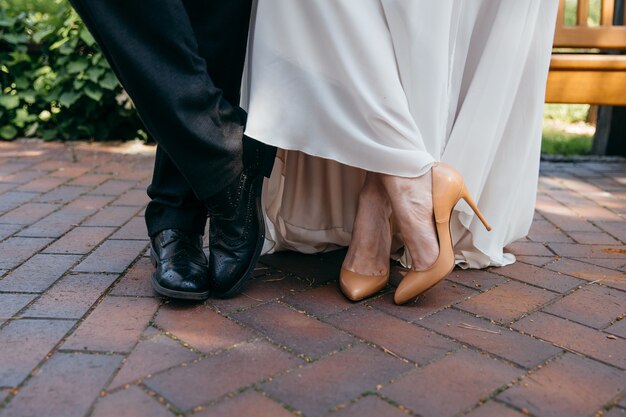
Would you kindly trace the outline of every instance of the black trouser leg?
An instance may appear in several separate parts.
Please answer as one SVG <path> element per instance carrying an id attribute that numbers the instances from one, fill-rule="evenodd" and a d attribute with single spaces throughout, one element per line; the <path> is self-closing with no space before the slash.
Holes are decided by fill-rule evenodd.
<path id="1" fill-rule="evenodd" d="M 241 170 L 241 143 L 243 115 L 241 110 L 230 103 L 237 103 L 244 56 L 250 7 L 250 0 L 198 1 L 165 0 L 156 2 L 141 1 L 123 2 L 119 0 L 72 0 L 73 4 L 100 45 L 124 86 L 131 96 L 146 127 L 159 145 L 154 178 L 149 192 L 153 200 L 146 213 L 149 233 L 153 235 L 164 228 L 203 229 L 206 213 L 201 202 L 207 199 L 233 180 Z"/>
<path id="2" fill-rule="evenodd" d="M 215 84 L 221 88 L 224 98 L 230 103 L 239 104 L 241 79 L 245 57 L 250 14 L 251 0 L 242 0 L 226 2 L 210 2 L 194 0 L 182 0 L 187 12 L 197 41 L 199 55 L 206 61 L 207 71 Z M 206 225 L 206 207 L 204 202 L 197 199 L 182 175 L 165 152 L 157 150 L 154 173 L 151 185 L 148 190 L 151 200 L 146 211 L 146 218 L 149 234 L 152 236 L 162 230 L 172 228 L 203 233 Z M 213 23 L 214 16 L 219 16 L 230 23 L 226 33 L 222 27 L 216 27 Z M 218 41 L 223 37 L 227 41 Z"/>

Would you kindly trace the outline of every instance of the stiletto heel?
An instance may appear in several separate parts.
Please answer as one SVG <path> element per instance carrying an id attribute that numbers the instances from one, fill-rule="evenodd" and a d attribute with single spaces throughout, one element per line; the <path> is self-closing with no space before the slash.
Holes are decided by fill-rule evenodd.
<path id="1" fill-rule="evenodd" d="M 442 280 L 453 270 L 455 263 L 450 227 L 450 217 L 455 206 L 461 198 L 465 200 L 481 221 L 488 231 L 492 229 L 478 209 L 475 203 L 467 191 L 461 175 L 452 167 L 441 162 L 432 167 L 432 194 L 434 218 L 440 248 L 438 258 L 431 267 L 422 271 L 409 271 L 400 283 L 394 295 L 394 303 L 399 304 L 404 304 L 435 285 Z"/>
<path id="2" fill-rule="evenodd" d="M 487 231 L 492 231 L 491 227 L 478 208 L 476 204 L 469 194 L 465 186 L 463 186 L 461 198 L 467 203 L 485 227 Z"/>

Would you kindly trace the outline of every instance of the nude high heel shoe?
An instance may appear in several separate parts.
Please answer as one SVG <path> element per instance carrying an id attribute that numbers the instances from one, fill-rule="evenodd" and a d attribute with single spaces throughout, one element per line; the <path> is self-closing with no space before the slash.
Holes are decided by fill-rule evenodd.
<path id="1" fill-rule="evenodd" d="M 394 295 L 394 302 L 399 305 L 407 302 L 430 288 L 445 278 L 454 269 L 455 261 L 450 230 L 450 216 L 455 206 L 460 199 L 464 199 L 476 214 L 489 232 L 491 228 L 468 193 L 461 175 L 452 167 L 443 163 L 438 163 L 432 167 L 432 195 L 434 216 L 440 249 L 438 257 L 434 264 L 428 269 L 421 271 L 409 271 L 399 284 Z"/>
<path id="2" fill-rule="evenodd" d="M 357 273 L 346 269 L 342 267 L 340 271 L 340 288 L 343 294 L 349 299 L 353 301 L 359 301 L 375 294 L 382 290 L 388 283 L 390 275 L 390 267 L 384 275 L 366 275 Z M 392 234 L 392 225 L 390 220 L 390 234 Z"/>
<path id="3" fill-rule="evenodd" d="M 355 272 L 342 268 L 341 267 L 340 276 L 340 288 L 343 294 L 349 299 L 353 301 L 359 301 L 369 297 L 379 292 L 387 285 L 390 276 L 390 272 L 388 272 L 384 275 L 376 276 L 359 274 Z"/>

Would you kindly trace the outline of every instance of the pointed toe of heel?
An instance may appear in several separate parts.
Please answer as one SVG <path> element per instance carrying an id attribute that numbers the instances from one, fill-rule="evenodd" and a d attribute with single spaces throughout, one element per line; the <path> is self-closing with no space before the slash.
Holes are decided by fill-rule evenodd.
<path id="1" fill-rule="evenodd" d="M 418 296 L 411 292 L 405 290 L 401 290 L 398 288 L 394 294 L 394 303 L 397 305 L 402 305 L 417 297 Z"/>
<path id="2" fill-rule="evenodd" d="M 346 297 L 352 301 L 359 301 L 369 297 L 379 292 L 386 286 L 389 279 L 389 272 L 385 275 L 375 276 L 359 274 L 342 268 L 340 274 L 340 287 L 341 291 Z"/>

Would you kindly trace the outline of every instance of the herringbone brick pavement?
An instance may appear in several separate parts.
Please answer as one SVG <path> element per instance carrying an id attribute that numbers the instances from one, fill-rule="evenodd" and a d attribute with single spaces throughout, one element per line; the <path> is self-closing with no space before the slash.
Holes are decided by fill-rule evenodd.
<path id="1" fill-rule="evenodd" d="M 152 268 L 146 254 L 148 242 L 142 218 L 154 149 L 136 144 L 49 143 L 24 140 L 0 144 L 0 417 L 164 416 L 275 417 L 303 415 L 307 417 L 388 416 L 553 417 L 626 416 L 626 163 L 543 163 L 535 220 L 528 238 L 509 246 L 519 259 L 513 266 L 477 271 L 455 270 L 449 278 L 406 307 L 391 304 L 392 287 L 376 298 L 351 304 L 338 293 L 336 279 L 343 251 L 314 256 L 282 253 L 264 257 L 244 293 L 236 298 L 195 304 L 176 303 L 156 297 L 148 284 Z"/>

